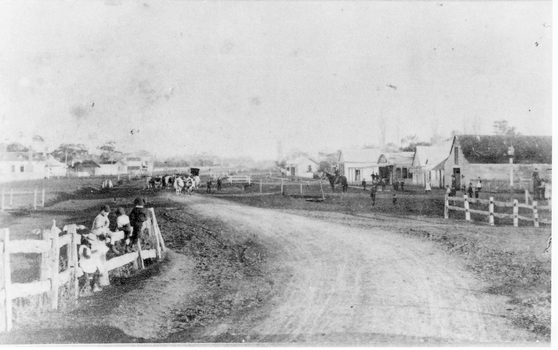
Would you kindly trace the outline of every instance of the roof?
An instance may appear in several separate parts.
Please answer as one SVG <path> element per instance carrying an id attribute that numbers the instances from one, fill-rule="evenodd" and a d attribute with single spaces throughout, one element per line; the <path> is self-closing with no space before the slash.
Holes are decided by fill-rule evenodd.
<path id="1" fill-rule="evenodd" d="M 309 157 L 298 157 L 294 159 L 286 162 L 289 165 L 298 165 L 308 163 L 308 161 L 314 162 L 315 164 L 319 164 L 318 162 Z"/>
<path id="2" fill-rule="evenodd" d="M 382 153 L 380 149 L 349 149 L 341 151 L 341 158 L 340 162 L 363 163 L 372 163 L 377 164 L 378 160 Z"/>
<path id="3" fill-rule="evenodd" d="M 457 138 L 464 157 L 470 163 L 498 164 L 509 163 L 508 149 L 509 145 L 514 147 L 514 164 L 552 164 L 552 136 L 527 136 L 521 135 L 515 136 L 493 135 L 458 135 L 453 139 Z"/>
<path id="4" fill-rule="evenodd" d="M 415 152 L 400 152 L 398 153 L 385 153 L 380 156 L 380 157 L 384 156 L 387 162 L 388 163 L 378 163 L 382 166 L 393 165 L 405 166 L 409 166 L 409 167 L 413 164 L 413 160 Z"/>
<path id="5" fill-rule="evenodd" d="M 418 167 L 423 167 L 428 169 L 432 169 L 443 161 L 449 156 L 451 149 L 451 142 L 443 142 L 445 143 L 435 146 L 416 146 L 416 149 L 413 161 L 413 166 Z"/>

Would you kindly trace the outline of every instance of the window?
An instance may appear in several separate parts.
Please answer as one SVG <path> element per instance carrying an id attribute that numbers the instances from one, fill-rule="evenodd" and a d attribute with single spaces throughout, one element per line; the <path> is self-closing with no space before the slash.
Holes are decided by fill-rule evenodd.
<path id="1" fill-rule="evenodd" d="M 310 165 L 308 165 L 308 169 L 307 172 L 312 172 L 312 166 Z"/>
<path id="2" fill-rule="evenodd" d="M 459 147 L 454 147 L 454 164 L 459 164 Z"/>
<path id="3" fill-rule="evenodd" d="M 404 179 L 408 178 L 408 169 L 406 168 L 402 168 L 402 178 Z"/>
<path id="4" fill-rule="evenodd" d="M 20 172 L 25 172 L 25 168 L 22 164 L 22 166 L 20 166 Z"/>

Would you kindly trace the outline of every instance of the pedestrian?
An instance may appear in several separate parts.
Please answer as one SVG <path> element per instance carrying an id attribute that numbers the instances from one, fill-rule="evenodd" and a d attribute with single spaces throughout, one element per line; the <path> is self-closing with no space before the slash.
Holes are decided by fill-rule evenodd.
<path id="1" fill-rule="evenodd" d="M 401 191 L 404 191 L 404 183 L 405 185 L 404 181 L 401 181 L 400 184 Z"/>
<path id="2" fill-rule="evenodd" d="M 398 191 L 399 187 L 399 183 L 398 181 L 394 181 L 393 184 L 394 191 Z"/>
<path id="3" fill-rule="evenodd" d="M 134 201 L 135 206 L 130 213 L 129 217 L 130 223 L 133 229 L 132 234 L 130 238 L 130 243 L 134 249 L 139 239 L 143 237 L 143 232 L 145 224 L 148 218 L 148 212 L 146 208 L 144 208 L 145 202 L 143 198 L 137 197 Z"/>
<path id="4" fill-rule="evenodd" d="M 392 201 L 393 205 L 396 205 L 397 203 L 397 194 L 395 193 L 394 192 Z"/>
<path id="5" fill-rule="evenodd" d="M 446 194 L 448 197 L 452 197 L 453 196 L 453 192 L 452 187 L 451 189 L 449 185 L 446 185 Z"/>
<path id="6" fill-rule="evenodd" d="M 212 181 L 210 177 L 209 180 L 208 179 L 207 184 L 206 193 L 211 193 L 212 183 Z"/>
<path id="7" fill-rule="evenodd" d="M 540 183 L 538 190 L 539 192 L 538 194 L 539 200 L 543 200 L 545 197 L 545 192 L 546 180 L 541 178 Z"/>
<path id="8" fill-rule="evenodd" d="M 218 177 L 217 180 L 217 190 L 220 191 L 221 191 L 222 185 L 222 181 L 220 177 Z"/>
<path id="9" fill-rule="evenodd" d="M 479 194 L 482 188 L 482 182 L 479 176 L 478 179 L 476 186 L 475 198 L 479 198 Z"/>
<path id="10" fill-rule="evenodd" d="M 383 179 L 381 180 L 380 181 L 382 188 L 382 192 L 385 192 L 386 185 L 386 181 Z"/>
<path id="11" fill-rule="evenodd" d="M 536 167 L 532 175 L 533 187 L 533 195 L 537 200 L 539 199 L 538 194 L 538 188 L 540 185 L 540 179 L 538 171 L 538 167 L 537 169 Z"/>
<path id="12" fill-rule="evenodd" d="M 473 191 L 474 193 L 472 182 L 470 182 L 468 188 L 468 194 L 469 198 L 473 198 Z"/>
<path id="13" fill-rule="evenodd" d="M 117 230 L 124 232 L 124 249 L 126 253 L 131 252 L 130 245 L 130 238 L 132 235 L 133 229 L 131 225 L 129 217 L 125 213 L 124 208 L 120 207 L 116 210 L 117 220 Z"/>
<path id="14" fill-rule="evenodd" d="M 372 201 L 372 206 L 375 206 L 376 198 L 377 189 L 377 185 L 373 183 L 371 187 L 371 194 L 370 194 Z"/>
<path id="15" fill-rule="evenodd" d="M 431 185 L 430 181 L 427 181 L 425 186 L 425 190 L 427 194 L 430 194 L 431 190 Z"/>
<path id="16" fill-rule="evenodd" d="M 362 182 L 363 190 L 366 191 L 366 184 L 367 184 L 365 179 L 363 178 Z"/>

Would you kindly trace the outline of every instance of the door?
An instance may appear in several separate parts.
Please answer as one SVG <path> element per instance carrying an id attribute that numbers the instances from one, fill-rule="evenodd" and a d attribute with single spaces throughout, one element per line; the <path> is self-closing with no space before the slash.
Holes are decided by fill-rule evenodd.
<path id="1" fill-rule="evenodd" d="M 453 170 L 453 174 L 455 178 L 455 188 L 460 189 L 461 187 L 461 179 L 460 168 L 454 168 Z"/>
<path id="2" fill-rule="evenodd" d="M 361 180 L 361 170 L 359 169 L 355 169 L 355 182 L 360 182 Z"/>

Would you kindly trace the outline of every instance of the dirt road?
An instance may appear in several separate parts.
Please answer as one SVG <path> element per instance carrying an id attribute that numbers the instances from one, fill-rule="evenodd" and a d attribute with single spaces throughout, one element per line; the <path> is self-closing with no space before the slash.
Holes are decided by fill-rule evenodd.
<path id="1" fill-rule="evenodd" d="M 248 235 L 253 235 L 273 251 L 273 271 L 276 284 L 283 292 L 277 294 L 259 315 L 246 315 L 241 319 L 230 319 L 205 329 L 207 339 L 219 339 L 219 335 L 227 334 L 229 340 L 252 342 L 297 342 L 353 344 L 364 343 L 383 343 L 396 344 L 452 342 L 472 344 L 485 343 L 522 342 L 530 338 L 526 332 L 512 328 L 503 317 L 506 308 L 505 299 L 481 292 L 483 285 L 463 268 L 460 262 L 428 241 L 400 235 L 385 229 L 353 227 L 344 219 L 342 224 L 271 210 L 238 205 L 212 198 L 196 196 L 184 196 L 178 200 L 186 205 L 189 212 L 218 219 Z"/>

